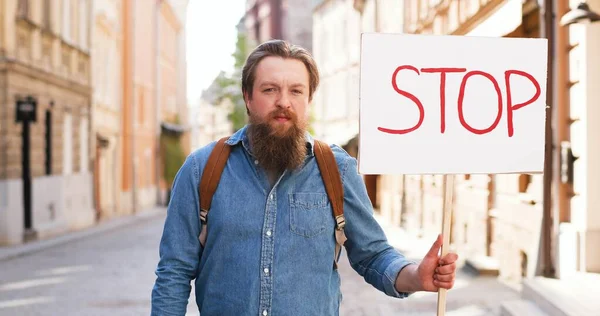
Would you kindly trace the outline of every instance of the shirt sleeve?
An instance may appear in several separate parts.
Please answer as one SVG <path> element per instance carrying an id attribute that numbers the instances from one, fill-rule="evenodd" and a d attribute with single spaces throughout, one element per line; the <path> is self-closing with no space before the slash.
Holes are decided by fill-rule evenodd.
<path id="1" fill-rule="evenodd" d="M 199 206 L 198 181 L 199 177 L 198 167 L 194 155 L 189 155 L 174 179 L 174 181 L 159 249 L 159 262 L 155 273 L 157 277 L 152 292 L 152 302 L 151 315 L 185 315 L 191 288 L 191 281 L 195 279 L 202 250 L 198 237 L 200 232 L 200 225 L 198 212 Z"/>
<path id="2" fill-rule="evenodd" d="M 411 293 L 399 292 L 395 289 L 395 281 L 400 271 L 409 264 L 416 263 L 406 259 L 404 255 L 399 252 L 389 244 L 383 230 L 373 216 L 373 207 L 367 193 L 365 184 L 362 177 L 358 172 L 356 159 L 348 157 L 343 167 L 342 177 L 344 192 L 344 211 L 346 224 L 345 229 L 347 240 L 344 245 L 347 252 L 349 261 L 353 269 L 363 277 L 365 281 L 390 297 L 405 298 Z"/>

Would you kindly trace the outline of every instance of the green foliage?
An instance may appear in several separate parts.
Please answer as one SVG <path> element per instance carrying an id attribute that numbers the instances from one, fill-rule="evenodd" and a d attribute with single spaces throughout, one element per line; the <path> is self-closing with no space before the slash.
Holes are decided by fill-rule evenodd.
<path id="1" fill-rule="evenodd" d="M 247 36 L 243 33 L 239 33 L 238 31 L 236 46 L 236 51 L 231 55 L 233 56 L 235 60 L 235 64 L 234 65 L 235 69 L 242 69 L 243 66 L 247 57 L 248 56 L 250 51 L 248 45 Z"/>
<path id="2" fill-rule="evenodd" d="M 183 164 L 186 158 L 181 141 L 180 137 L 176 135 L 167 134 L 163 133 L 160 138 L 161 146 L 163 154 L 164 169 L 164 173 L 163 175 L 168 187 L 171 187 L 177 173 Z"/>
<path id="3" fill-rule="evenodd" d="M 236 49 L 232 56 L 234 59 L 234 71 L 230 74 L 222 72 L 216 77 L 210 87 L 207 89 L 208 101 L 215 105 L 221 103 L 224 99 L 228 99 L 233 103 L 233 108 L 228 118 L 232 123 L 234 132 L 243 127 L 247 122 L 246 106 L 241 91 L 241 77 L 242 69 L 249 52 L 246 34 L 238 32 L 237 38 Z"/>
<path id="4" fill-rule="evenodd" d="M 234 106 L 232 112 L 228 115 L 228 119 L 231 121 L 233 126 L 234 132 L 240 129 L 245 125 L 247 124 L 247 118 L 248 120 L 245 104 L 242 99 L 241 104 L 237 103 L 234 103 Z"/>

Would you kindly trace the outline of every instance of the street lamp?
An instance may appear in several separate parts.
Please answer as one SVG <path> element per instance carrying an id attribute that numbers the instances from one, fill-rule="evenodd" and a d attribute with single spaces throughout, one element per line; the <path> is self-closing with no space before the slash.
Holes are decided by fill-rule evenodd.
<path id="1" fill-rule="evenodd" d="M 561 18 L 560 22 L 561 26 L 565 26 L 576 23 L 585 22 L 593 23 L 594 22 L 600 21 L 600 14 L 597 13 L 591 10 L 586 2 L 580 2 L 577 8 L 572 10 L 568 12 Z"/>

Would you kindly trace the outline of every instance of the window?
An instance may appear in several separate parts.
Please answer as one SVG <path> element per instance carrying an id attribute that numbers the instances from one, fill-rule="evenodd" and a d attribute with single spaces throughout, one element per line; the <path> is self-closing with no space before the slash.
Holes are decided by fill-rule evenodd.
<path id="1" fill-rule="evenodd" d="M 72 174 L 73 170 L 73 144 L 72 140 L 73 136 L 72 125 L 72 117 L 71 113 L 65 113 L 63 124 L 63 175 L 68 175 Z"/>
<path id="2" fill-rule="evenodd" d="M 80 173 L 84 173 L 88 171 L 88 159 L 89 161 L 88 154 L 88 119 L 85 117 L 81 117 L 79 136 L 80 134 Z"/>
<path id="3" fill-rule="evenodd" d="M 52 114 L 51 110 L 46 110 L 45 119 L 45 175 L 52 175 Z"/>
<path id="4" fill-rule="evenodd" d="M 17 12 L 18 10 L 18 17 L 23 18 L 27 18 L 29 15 L 29 0 L 19 0 L 18 3 Z"/>
<path id="5" fill-rule="evenodd" d="M 43 2 L 42 15 L 43 13 L 42 21 L 42 25 L 46 30 L 50 30 L 52 29 L 51 24 L 51 14 L 52 10 L 50 4 L 50 0 L 44 0 Z"/>
<path id="6" fill-rule="evenodd" d="M 61 32 L 63 36 L 64 39 L 69 42 L 71 41 L 71 0 L 62 0 L 62 27 Z"/>
<path id="7" fill-rule="evenodd" d="M 531 182 L 531 175 L 529 174 L 520 174 L 518 179 L 519 193 L 526 193 L 529 185 Z"/>
<path id="8" fill-rule="evenodd" d="M 78 42 L 79 40 L 79 45 L 82 49 L 87 50 L 89 45 L 88 44 L 88 22 L 87 24 L 88 18 L 88 0 L 79 0 L 79 15 L 78 13 L 79 20 L 78 31 L 79 29 L 79 34 Z"/>

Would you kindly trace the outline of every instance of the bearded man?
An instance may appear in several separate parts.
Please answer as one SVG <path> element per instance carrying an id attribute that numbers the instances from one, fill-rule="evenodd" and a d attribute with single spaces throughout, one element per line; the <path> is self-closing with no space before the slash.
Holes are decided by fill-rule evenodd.
<path id="1" fill-rule="evenodd" d="M 341 282 L 336 263 L 340 256 L 336 251 L 336 224 L 320 168 L 315 158 L 315 141 L 307 131 L 309 105 L 319 83 L 319 73 L 314 60 L 305 49 L 280 40 L 272 40 L 259 45 L 248 57 L 242 73 L 242 89 L 250 123 L 227 139 L 230 152 L 210 204 L 210 221 L 200 206 L 204 197 L 198 189 L 203 174 L 215 172 L 211 167 L 205 168 L 217 141 L 189 155 L 175 178 L 160 246 L 160 258 L 156 272 L 157 277 L 152 293 L 152 315 L 185 315 L 191 288 L 191 280 L 195 280 L 195 299 L 201 315 L 259 315 L 338 315 L 342 298 L 340 287 Z M 457 255 L 451 252 L 442 258 L 437 254 L 443 241 L 440 235 L 420 263 L 411 262 L 389 245 L 384 232 L 373 217 L 373 209 L 363 181 L 357 170 L 356 160 L 336 145 L 327 145 L 333 152 L 343 187 L 344 230 L 346 238 L 342 243 L 352 268 L 370 284 L 388 296 L 403 298 L 416 291 L 436 291 L 440 288 L 451 289 L 454 285 Z"/>

